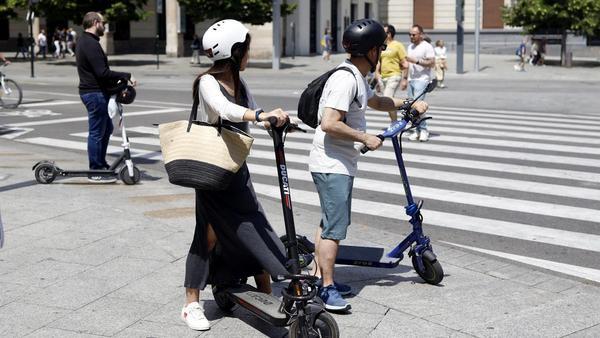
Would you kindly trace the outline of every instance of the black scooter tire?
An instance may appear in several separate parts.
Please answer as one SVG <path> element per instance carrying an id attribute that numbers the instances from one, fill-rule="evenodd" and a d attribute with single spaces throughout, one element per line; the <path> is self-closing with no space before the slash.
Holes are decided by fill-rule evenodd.
<path id="1" fill-rule="evenodd" d="M 223 290 L 218 285 L 216 286 L 212 286 L 212 291 L 214 299 L 216 303 L 221 310 L 226 313 L 230 313 L 235 305 L 235 304 L 224 291 L 220 291 Z"/>
<path id="2" fill-rule="evenodd" d="M 333 338 L 338 338 L 340 334 L 339 328 L 333 316 L 327 312 L 323 311 L 318 314 L 315 318 L 315 322 L 312 324 L 312 328 L 319 335 L 314 335 L 314 337 Z M 289 337 L 292 338 L 303 337 L 298 319 L 291 324 L 289 331 Z M 313 334 L 308 336 L 313 337 Z"/>
<path id="3" fill-rule="evenodd" d="M 427 254 L 426 255 L 427 251 L 425 251 L 422 256 L 424 271 L 421 271 L 418 266 L 417 258 L 416 254 L 412 256 L 412 264 L 415 270 L 420 277 L 427 283 L 433 285 L 438 285 L 442 280 L 444 276 L 444 273 L 441 265 L 437 259 L 432 260 L 433 254 Z"/>
<path id="4" fill-rule="evenodd" d="M 136 184 L 140 181 L 141 177 L 141 174 L 139 170 L 136 166 L 133 167 L 133 171 L 134 173 L 133 177 L 130 176 L 128 170 L 127 166 L 125 164 L 119 171 L 119 177 L 124 184 L 128 185 L 132 185 Z"/>
<path id="5" fill-rule="evenodd" d="M 38 183 L 45 184 L 49 184 L 53 182 L 57 175 L 54 165 L 49 163 L 41 163 L 41 164 L 37 166 L 34 172 L 35 178 Z"/>

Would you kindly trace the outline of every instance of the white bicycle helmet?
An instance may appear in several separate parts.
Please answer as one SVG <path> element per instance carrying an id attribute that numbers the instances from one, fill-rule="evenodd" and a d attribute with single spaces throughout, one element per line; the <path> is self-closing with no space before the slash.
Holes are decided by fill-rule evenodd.
<path id="1" fill-rule="evenodd" d="M 208 58 L 214 62 L 215 61 L 230 58 L 233 45 L 237 43 L 243 43 L 249 30 L 240 22 L 232 19 L 228 19 L 219 21 L 208 28 L 204 35 L 202 40 L 204 52 Z"/>

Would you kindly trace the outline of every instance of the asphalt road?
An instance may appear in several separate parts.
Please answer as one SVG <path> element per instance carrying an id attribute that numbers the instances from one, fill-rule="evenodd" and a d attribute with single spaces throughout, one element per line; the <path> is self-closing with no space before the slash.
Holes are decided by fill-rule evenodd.
<path id="1" fill-rule="evenodd" d="M 425 201 L 423 212 L 426 232 L 434 240 L 465 247 L 469 249 L 581 278 L 589 275 L 600 278 L 600 117 L 596 85 L 588 79 L 569 79 L 545 81 L 524 79 L 517 82 L 483 76 L 464 81 L 450 76 L 447 89 L 431 93 L 427 99 L 431 105 L 431 141 L 426 143 L 404 141 L 405 158 L 414 196 Z M 73 80 L 46 82 L 23 81 L 25 101 L 18 109 L 0 109 L 0 137 L 13 139 L 17 149 L 20 142 L 48 145 L 48 159 L 60 161 L 52 155 L 53 147 L 72 149 L 81 155 L 81 169 L 87 166 L 86 147 L 87 118 Z M 126 108 L 126 121 L 136 162 L 141 169 L 162 170 L 155 124 L 187 118 L 191 102 L 190 86 L 197 68 L 187 74 L 166 74 L 141 76 L 137 101 Z M 404 219 L 404 194 L 391 143 L 381 149 L 362 158 L 353 196 L 353 226 L 366 226 L 375 231 L 382 229 L 404 235 L 410 229 Z M 301 68 L 280 75 L 251 68 L 245 76 L 260 105 L 266 110 L 281 107 L 294 113 L 300 91 L 315 74 L 303 72 Z M 317 211 L 318 201 L 306 166 L 311 132 L 305 135 L 289 135 L 287 145 L 288 161 L 293 197 L 296 205 Z M 271 143 L 266 133 L 255 130 L 256 141 L 249 162 L 257 192 L 264 198 L 272 198 L 276 182 Z M 368 126 L 374 133 L 385 127 L 387 114 L 368 111 Z M 115 128 L 112 150 L 118 152 L 120 131 Z"/>

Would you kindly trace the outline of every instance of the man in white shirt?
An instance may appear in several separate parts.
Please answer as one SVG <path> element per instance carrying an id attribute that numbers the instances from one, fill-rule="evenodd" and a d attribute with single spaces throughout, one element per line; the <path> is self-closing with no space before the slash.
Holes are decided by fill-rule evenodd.
<path id="1" fill-rule="evenodd" d="M 340 283 L 334 283 L 334 266 L 340 240 L 345 239 L 348 226 L 350 225 L 351 205 L 353 179 L 357 171 L 357 162 L 361 148 L 365 146 L 372 150 L 379 148 L 383 142 L 375 135 L 366 133 L 366 113 L 367 106 L 383 112 L 394 110 L 403 104 L 403 100 L 377 96 L 370 88 L 365 78 L 369 71 L 374 72 L 382 50 L 386 49 L 385 40 L 387 36 L 382 26 L 374 20 L 362 19 L 354 22 L 345 31 L 343 37 L 343 45 L 350 58 L 337 67 L 347 67 L 353 72 L 337 71 L 331 75 L 325 85 L 319 104 L 320 125 L 316 128 L 309 160 L 309 168 L 318 192 L 322 211 L 322 218 L 320 226 L 317 230 L 315 248 L 315 269 L 313 273 L 322 278 L 318 281 L 319 290 L 318 295 L 322 299 L 327 310 L 346 311 L 350 309 L 350 304 L 340 296 L 351 293 L 350 287 Z M 416 102 L 414 107 L 422 113 L 427 109 L 426 102 Z"/>
<path id="2" fill-rule="evenodd" d="M 413 25 L 409 32 L 411 43 L 408 48 L 406 60 L 409 62 L 408 83 L 408 87 L 407 94 L 409 98 L 413 99 L 423 93 L 432 78 L 432 70 L 435 65 L 435 55 L 434 48 L 424 39 L 423 28 L 419 25 Z M 427 121 L 423 121 L 419 127 L 408 138 L 414 141 L 419 140 L 425 143 L 429 138 L 429 133 L 427 127 Z M 425 94 L 420 98 L 425 100 Z"/>
<path id="3" fill-rule="evenodd" d="M 47 38 L 45 34 L 45 31 L 42 29 L 38 35 L 37 40 L 37 42 L 39 49 L 38 53 L 35 55 L 39 55 L 41 53 L 44 59 L 46 58 L 47 48 Z"/>

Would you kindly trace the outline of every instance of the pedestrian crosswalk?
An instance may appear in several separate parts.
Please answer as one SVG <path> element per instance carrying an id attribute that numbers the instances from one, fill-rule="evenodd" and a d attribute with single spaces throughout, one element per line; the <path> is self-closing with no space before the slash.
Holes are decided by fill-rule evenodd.
<path id="1" fill-rule="evenodd" d="M 595 281 L 600 282 L 600 131 L 600 117 L 591 116 L 444 107 L 433 107 L 428 114 L 434 118 L 430 123 L 431 139 L 427 143 L 403 141 L 404 157 L 414 196 L 427 202 L 423 211 L 427 232 L 432 238 L 484 253 Z M 391 142 L 386 141 L 383 147 L 362 157 L 359 162 L 359 171 L 355 180 L 352 206 L 354 214 L 368 216 L 377 224 L 390 220 L 404 220 L 404 192 Z M 297 133 L 289 134 L 286 141 L 286 153 L 294 203 L 318 208 L 319 203 L 307 165 L 312 136 L 310 130 L 307 134 Z M 253 126 L 254 144 L 248 163 L 258 195 L 275 198 L 279 195 L 271 139 L 264 130 Z M 157 128 L 146 126 L 128 127 L 134 157 L 161 161 Z M 64 148 L 85 150 L 87 133 L 73 133 L 63 140 L 42 137 L 20 138 L 15 140 Z M 368 111 L 369 132 L 378 133 L 388 125 L 387 114 Z M 456 241 L 436 237 L 436 231 L 457 232 Z M 121 139 L 113 136 L 109 152 L 119 152 Z M 467 238 L 470 234 L 477 235 L 477 240 L 457 242 L 461 238 Z"/>

